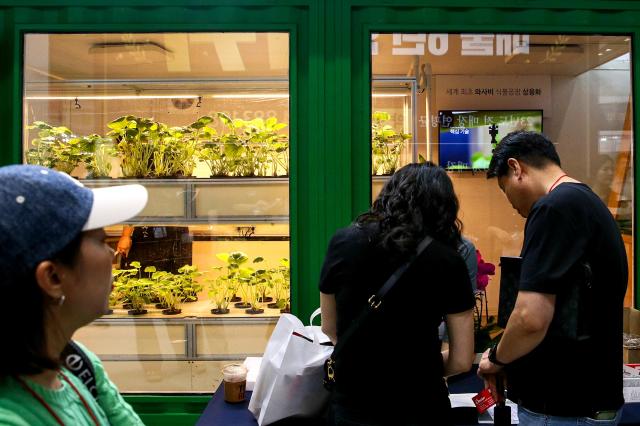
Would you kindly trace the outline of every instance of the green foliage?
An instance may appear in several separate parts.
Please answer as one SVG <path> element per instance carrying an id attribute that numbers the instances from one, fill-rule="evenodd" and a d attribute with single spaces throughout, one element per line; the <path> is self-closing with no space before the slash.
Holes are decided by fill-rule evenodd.
<path id="1" fill-rule="evenodd" d="M 26 160 L 28 164 L 38 165 L 55 169 L 67 173 L 71 173 L 80 163 L 84 157 L 84 153 L 79 139 L 66 127 L 61 126 L 57 127 L 52 126 L 42 121 L 36 121 L 31 125 L 26 128 L 30 130 L 38 129 L 37 137 L 31 141 L 33 148 L 29 149 L 26 154 Z"/>
<path id="2" fill-rule="evenodd" d="M 226 264 L 224 266 L 216 267 L 215 270 L 224 271 L 217 279 L 209 284 L 209 295 L 219 309 L 228 306 L 230 298 L 236 293 L 240 294 L 245 302 L 249 303 L 254 310 L 261 309 L 261 299 L 269 293 L 273 295 L 279 308 L 286 308 L 290 302 L 290 267 L 288 259 L 284 258 L 280 260 L 278 266 L 273 268 L 261 267 L 265 259 L 261 256 L 254 258 L 251 263 L 251 267 L 245 266 L 250 259 L 245 253 L 237 251 L 229 253 L 219 253 L 215 256 Z"/>
<path id="3" fill-rule="evenodd" d="M 412 135 L 398 132 L 391 126 L 385 123 L 390 120 L 390 113 L 378 111 L 372 114 L 372 175 L 389 175 L 394 173 L 399 164 L 399 158 L 403 147 L 406 141 L 412 138 Z"/>
<path id="4" fill-rule="evenodd" d="M 83 160 L 86 166 L 88 173 L 88 178 L 104 177 L 108 177 L 112 168 L 111 160 L 115 156 L 116 152 L 114 144 L 112 139 L 95 134 L 79 137 L 79 143 L 82 148 L 83 154 Z"/>
<path id="5" fill-rule="evenodd" d="M 151 176 L 153 171 L 153 163 L 154 153 L 157 149 L 158 142 L 161 125 L 151 119 L 144 118 L 127 115 L 118 118 L 108 123 L 108 127 L 112 130 L 107 134 L 117 141 L 116 149 L 121 161 L 121 168 L 124 177 L 136 177 L 141 178 Z"/>

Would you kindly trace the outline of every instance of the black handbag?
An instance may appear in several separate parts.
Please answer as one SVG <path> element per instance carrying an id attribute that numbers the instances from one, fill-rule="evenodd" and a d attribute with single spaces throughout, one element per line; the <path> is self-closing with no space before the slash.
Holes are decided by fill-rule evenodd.
<path id="1" fill-rule="evenodd" d="M 324 387 L 331 392 L 335 387 L 336 381 L 336 361 L 353 334 L 367 322 L 371 316 L 377 312 L 381 305 L 385 296 L 403 275 L 421 253 L 432 243 L 433 239 L 429 236 L 426 236 L 417 247 L 415 253 L 392 274 L 377 292 L 377 293 L 369 297 L 367 305 L 340 338 L 331 355 L 324 363 Z"/>

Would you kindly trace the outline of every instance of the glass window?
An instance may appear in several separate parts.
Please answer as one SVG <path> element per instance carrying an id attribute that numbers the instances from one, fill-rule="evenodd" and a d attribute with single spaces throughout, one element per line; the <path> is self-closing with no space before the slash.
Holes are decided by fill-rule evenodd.
<path id="1" fill-rule="evenodd" d="M 111 296 L 111 311 L 95 323 L 79 331 L 76 337 L 103 358 L 109 373 L 123 391 L 212 391 L 220 377 L 220 365 L 252 355 L 261 355 L 278 316 L 290 308 L 289 239 L 289 37 L 287 33 L 120 33 L 112 34 L 26 34 L 24 41 L 24 162 L 63 170 L 90 187 L 140 183 L 146 186 L 151 198 L 140 216 L 128 223 L 107 228 L 111 243 L 121 251 L 114 264 L 115 289 Z"/>
<path id="2" fill-rule="evenodd" d="M 485 261 L 498 265 L 502 256 L 518 256 L 523 242 L 524 220 L 512 208 L 494 181 L 487 181 L 485 171 L 491 158 L 492 146 L 509 132 L 518 129 L 542 131 L 555 143 L 565 171 L 575 178 L 590 185 L 609 208 L 618 222 L 626 246 L 630 273 L 625 305 L 630 306 L 633 293 L 633 216 L 632 109 L 631 49 L 629 36 L 509 34 L 373 34 L 371 48 L 372 78 L 372 197 L 376 197 L 391 172 L 407 163 L 428 160 L 445 167 L 449 171 L 460 201 L 460 217 L 464 224 L 464 236 L 473 242 Z M 488 313 L 497 313 L 500 273 L 498 267 L 487 288 Z"/>

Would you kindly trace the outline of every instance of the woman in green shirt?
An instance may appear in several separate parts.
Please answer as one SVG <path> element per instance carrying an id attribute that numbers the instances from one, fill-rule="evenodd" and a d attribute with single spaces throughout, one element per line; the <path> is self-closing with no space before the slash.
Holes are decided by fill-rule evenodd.
<path id="1" fill-rule="evenodd" d="M 104 227 L 130 219 L 141 211 L 147 200 L 146 189 L 138 184 L 90 190 L 65 174 L 37 166 L 9 166 L 0 168 L 0 289 L 4 302 L 0 310 L 0 335 L 3 341 L 0 353 L 0 425 L 142 425 L 140 418 L 123 399 L 105 372 L 99 358 L 80 345 L 75 345 L 76 355 L 66 356 L 74 332 L 106 312 L 112 285 L 111 267 L 114 251 L 106 244 Z M 67 362 L 70 367 L 63 366 L 62 357 L 64 351 Z"/>

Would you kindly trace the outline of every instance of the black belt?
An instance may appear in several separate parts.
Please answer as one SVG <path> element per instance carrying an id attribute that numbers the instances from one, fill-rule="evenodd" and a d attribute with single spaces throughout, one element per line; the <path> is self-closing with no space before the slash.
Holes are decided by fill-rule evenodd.
<path id="1" fill-rule="evenodd" d="M 568 406 L 564 404 L 558 404 L 553 402 L 543 401 L 530 401 L 518 400 L 518 404 L 530 411 L 539 414 L 562 417 L 586 417 L 594 419 L 599 419 L 603 415 L 607 416 L 612 413 L 616 413 L 617 409 L 606 410 L 600 409 L 591 409 L 583 407 Z"/>

